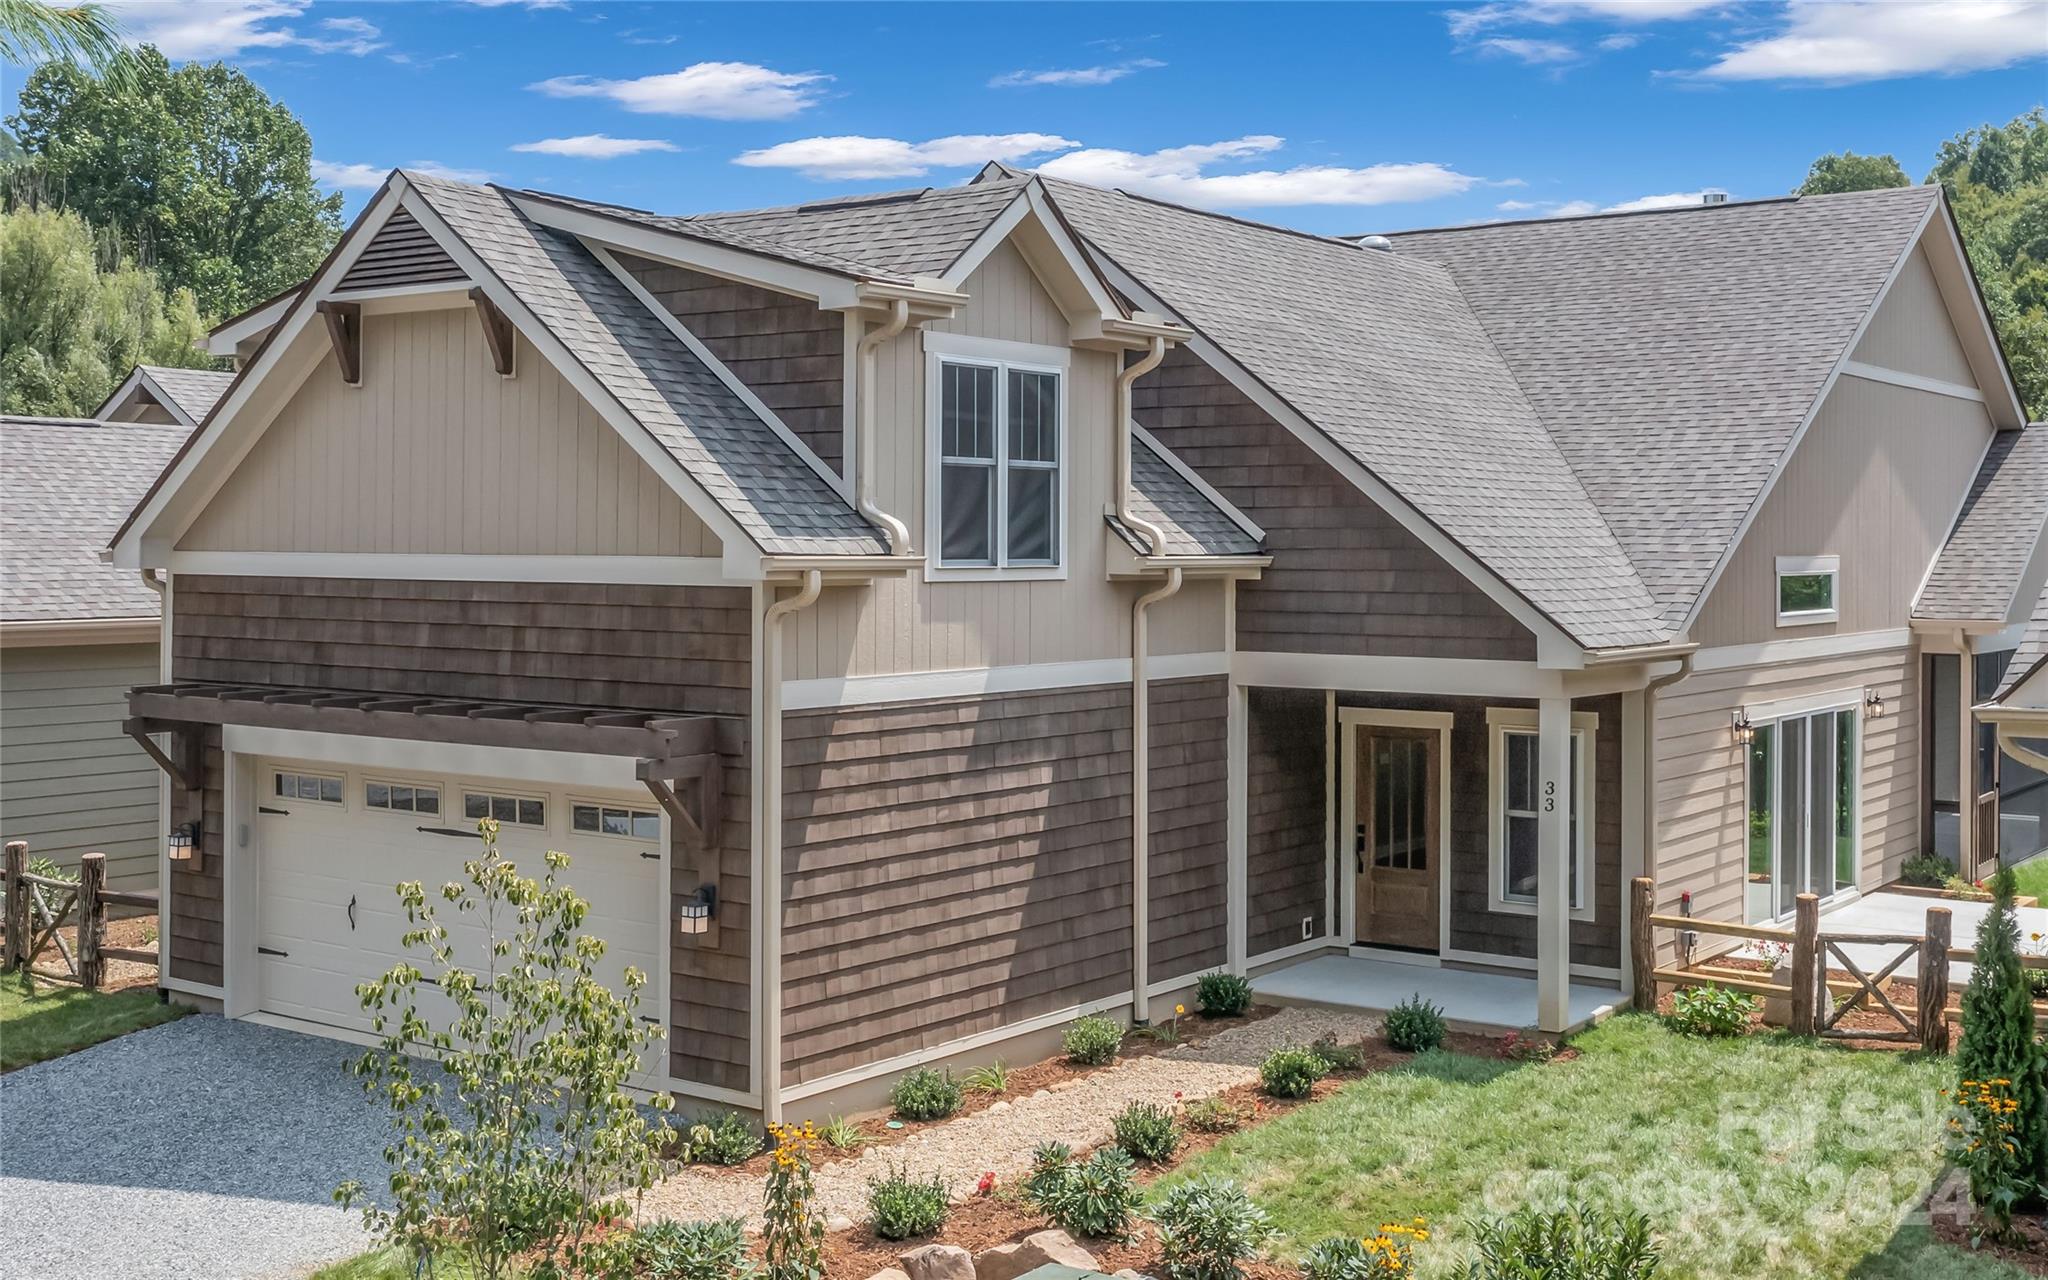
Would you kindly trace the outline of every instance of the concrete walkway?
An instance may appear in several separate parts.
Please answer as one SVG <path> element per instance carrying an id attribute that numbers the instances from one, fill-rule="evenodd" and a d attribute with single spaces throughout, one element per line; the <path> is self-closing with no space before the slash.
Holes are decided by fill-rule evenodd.
<path id="1" fill-rule="evenodd" d="M 1973 947 L 1978 929 L 1990 909 L 1990 903 L 1931 898 L 1878 890 L 1821 916 L 1821 933 L 1923 934 L 1929 907 L 1944 907 L 1950 910 L 1952 946 Z M 2033 945 L 2048 949 L 2048 908 L 2018 908 L 2022 948 Z M 1864 972 L 1873 974 L 1900 952 L 1899 944 L 1846 945 L 1847 953 Z M 1968 980 L 1973 967 L 1966 962 L 1950 962 L 1951 986 L 1959 986 Z M 1894 972 L 1897 977 L 1910 980 L 1918 977 L 1918 956 L 1905 960 Z M 2042 944 L 2031 943 L 2034 933 L 2042 936 Z"/>

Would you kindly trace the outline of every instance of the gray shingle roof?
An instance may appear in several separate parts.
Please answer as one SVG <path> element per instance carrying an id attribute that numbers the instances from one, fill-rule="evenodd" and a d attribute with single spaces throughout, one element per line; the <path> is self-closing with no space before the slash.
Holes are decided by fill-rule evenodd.
<path id="1" fill-rule="evenodd" d="M 2037 424 L 2023 430 L 1997 433 L 1955 524 L 1914 607 L 1914 617 L 1938 620 L 2004 619 L 2048 519 L 2048 426 Z"/>
<path id="2" fill-rule="evenodd" d="M 1395 256 L 1427 259 L 1449 268 L 1542 421 L 1654 594 L 1667 626 L 1683 622 L 1817 397 L 1829 374 L 1939 196 L 1938 187 L 1913 188 L 1614 216 L 1468 227 L 1397 235 Z"/>
<path id="3" fill-rule="evenodd" d="M 1261 554 L 1261 544 L 1224 510 L 1217 506 L 1146 441 L 1135 437 L 1132 442 L 1132 513 L 1159 528 L 1166 538 L 1163 554 L 1174 556 L 1253 556 Z M 1136 552 L 1147 553 L 1147 541 L 1113 515 L 1106 517 L 1109 527 Z"/>
<path id="4" fill-rule="evenodd" d="M 1183 322 L 1199 330 L 1579 642 L 1595 649 L 1653 643 L 1671 638 L 1638 576 L 1445 268 L 1408 255 L 1371 252 L 1341 241 L 1266 227 L 1050 179 L 1053 201 L 1089 243 L 1161 298 Z"/>
<path id="5" fill-rule="evenodd" d="M 99 559 L 108 538 L 169 460 L 189 431 L 184 426 L 0 416 L 0 473 L 6 476 L 6 501 L 0 504 L 0 622 L 35 622 L 157 617 L 160 599 L 131 569 L 118 568 Z"/>
<path id="6" fill-rule="evenodd" d="M 886 538 L 855 511 L 840 494 L 577 241 L 533 224 L 496 189 L 457 183 L 407 171 L 405 177 L 487 266 L 750 536 L 763 551 L 773 554 L 879 554 L 888 551 Z"/>
<path id="7" fill-rule="evenodd" d="M 165 395 L 175 401 L 178 407 L 195 425 L 203 421 L 234 381 L 236 375 L 230 371 L 152 366 L 138 366 Z"/>

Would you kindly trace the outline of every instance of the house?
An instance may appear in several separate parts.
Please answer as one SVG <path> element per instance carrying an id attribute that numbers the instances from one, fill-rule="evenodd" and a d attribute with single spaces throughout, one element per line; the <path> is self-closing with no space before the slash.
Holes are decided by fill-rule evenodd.
<path id="1" fill-rule="evenodd" d="M 129 688 L 159 680 L 160 600 L 138 572 L 101 561 L 105 541 L 185 437 L 185 427 L 0 415 L 0 473 L 5 475 L 6 502 L 0 505 L 0 833 L 29 845 L 30 855 L 73 869 L 85 851 L 105 852 L 110 885 L 126 891 L 158 887 L 159 774 L 143 750 L 123 733 Z"/>
<path id="2" fill-rule="evenodd" d="M 171 776 L 167 987 L 240 1016 L 350 1036 L 366 1029 L 353 985 L 397 956 L 394 880 L 450 878 L 490 814 L 515 857 L 563 849 L 613 964 L 650 972 L 647 1007 L 671 1034 L 648 1082 L 775 1116 L 858 1106 L 910 1064 L 1026 1056 L 1082 1011 L 1146 1020 L 1212 968 L 1250 972 L 1277 997 L 1302 973 L 1355 1004 L 1390 1005 L 1431 968 L 1496 976 L 1519 1024 L 1562 1030 L 1615 1003 L 1629 979 L 1630 880 L 1720 918 L 1775 919 L 1807 890 L 1839 904 L 1890 879 L 1941 825 L 1927 773 L 1941 734 L 1978 732 L 1965 699 L 1932 700 L 1938 658 L 1974 679 L 2040 595 L 2042 551 L 1984 531 L 2008 494 L 2048 484 L 1939 189 L 1925 188 L 1347 240 L 1303 234 L 991 166 L 970 185 L 686 217 L 395 172 L 309 282 L 215 331 L 240 375 L 111 540 L 115 564 L 164 574 L 170 675 L 130 696 Z M 1980 866 L 1983 798 L 1953 760 L 1957 853 Z"/>

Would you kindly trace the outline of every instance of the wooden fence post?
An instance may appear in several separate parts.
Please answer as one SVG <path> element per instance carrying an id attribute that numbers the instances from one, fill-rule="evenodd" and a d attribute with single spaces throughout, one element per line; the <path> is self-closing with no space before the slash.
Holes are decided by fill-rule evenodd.
<path id="1" fill-rule="evenodd" d="M 1792 966 L 1790 1031 L 1795 1035 L 1812 1036 L 1818 1031 L 1818 995 L 1825 972 L 1825 964 L 1819 953 L 1819 898 L 1812 893 L 1802 893 L 1796 896 Z"/>
<path id="2" fill-rule="evenodd" d="M 4 858 L 5 922 L 6 930 L 4 969 L 9 972 L 24 967 L 30 960 L 26 954 L 30 936 L 30 918 L 29 887 L 22 878 L 26 874 L 27 846 L 22 840 L 5 843 Z"/>
<path id="3" fill-rule="evenodd" d="M 1655 913 L 1655 896 L 1654 881 L 1648 877 L 1637 877 L 1632 881 L 1631 932 L 1631 959 L 1633 978 L 1633 1004 L 1636 1009 L 1654 1013 L 1658 999 L 1655 947 L 1650 917 Z"/>
<path id="4" fill-rule="evenodd" d="M 104 983 L 105 960 L 102 952 L 106 941 L 106 906 L 101 894 L 105 886 L 105 855 L 101 852 L 88 852 L 81 856 L 76 903 L 78 951 L 77 972 L 82 986 L 89 991 L 96 991 Z"/>
<path id="5" fill-rule="evenodd" d="M 1950 1030 L 1946 1010 L 1950 985 L 1949 953 L 1952 934 L 1951 910 L 1945 907 L 1932 907 L 1927 910 L 1925 929 L 1917 971 L 1918 1009 L 1918 1030 L 1923 1050 L 1946 1054 L 1950 1047 Z"/>

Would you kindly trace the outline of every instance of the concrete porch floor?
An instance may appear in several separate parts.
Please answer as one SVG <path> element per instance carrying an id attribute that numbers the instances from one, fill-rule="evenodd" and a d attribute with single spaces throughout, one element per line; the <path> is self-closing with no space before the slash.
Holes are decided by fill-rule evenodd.
<path id="1" fill-rule="evenodd" d="M 1536 978 L 1492 971 L 1413 965 L 1346 955 L 1326 955 L 1255 977 L 1252 984 L 1257 996 L 1276 1003 L 1309 1004 L 1384 1012 L 1416 993 L 1441 1007 L 1454 1030 L 1489 1032 L 1532 1029 L 1536 1024 Z M 1573 982 L 1567 994 L 1571 1029 L 1582 1027 L 1626 1003 L 1618 988 Z"/>

